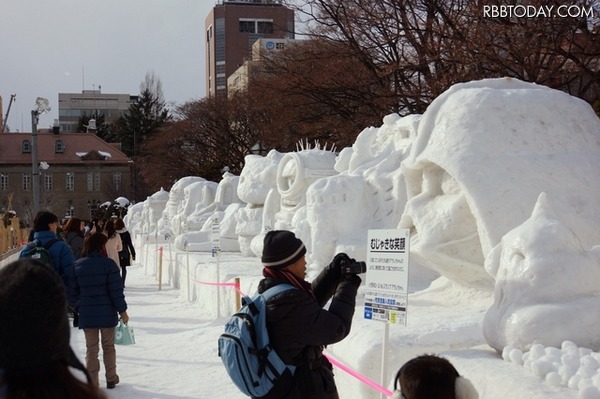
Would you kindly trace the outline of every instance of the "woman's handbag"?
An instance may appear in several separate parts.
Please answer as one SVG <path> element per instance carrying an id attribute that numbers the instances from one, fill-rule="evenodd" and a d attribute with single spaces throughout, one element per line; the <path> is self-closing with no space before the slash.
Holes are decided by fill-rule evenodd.
<path id="1" fill-rule="evenodd" d="M 120 345 L 130 345 L 135 344 L 135 340 L 133 328 L 123 323 L 121 319 L 119 319 L 119 323 L 115 328 L 115 344 Z"/>

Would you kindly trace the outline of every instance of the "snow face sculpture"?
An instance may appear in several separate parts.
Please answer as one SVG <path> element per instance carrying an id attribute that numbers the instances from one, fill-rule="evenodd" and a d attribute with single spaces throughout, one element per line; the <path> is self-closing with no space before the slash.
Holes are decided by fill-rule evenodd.
<path id="1" fill-rule="evenodd" d="M 244 167 L 241 173 L 237 188 L 237 192 L 239 199 L 247 204 L 238 211 L 235 216 L 237 222 L 235 232 L 238 236 L 238 240 L 241 254 L 245 256 L 253 256 L 251 248 L 251 243 L 254 237 L 260 234 L 262 230 L 263 214 L 264 205 L 269 191 L 276 186 L 277 166 L 284 155 L 272 149 L 265 157 L 257 155 L 246 155 Z"/>
<path id="2" fill-rule="evenodd" d="M 127 214 L 123 218 L 124 223 L 128 229 L 134 237 L 142 233 L 143 225 L 143 210 L 145 202 L 139 202 L 129 207 Z"/>
<path id="3" fill-rule="evenodd" d="M 295 212 L 306 204 L 306 191 L 313 182 L 320 178 L 333 175 L 338 173 L 334 170 L 335 160 L 335 154 L 325 148 L 322 150 L 318 145 L 316 148 L 303 150 L 296 152 L 285 154 L 278 165 L 276 182 L 278 191 L 281 197 L 281 202 L 279 211 L 276 215 L 276 222 L 275 229 L 291 229 L 291 220 Z"/>
<path id="4" fill-rule="evenodd" d="M 542 194 L 538 200 L 531 217 L 524 223 L 505 235 L 499 244 L 492 251 L 486 262 L 485 268 L 496 279 L 494 303 L 486 313 L 483 324 L 483 332 L 488 344 L 500 352 L 508 346 L 527 351 L 535 343 L 559 348 L 564 340 L 569 340 L 581 347 L 591 348 L 597 352 L 600 348 L 600 337 L 597 333 L 597 327 L 600 320 L 600 298 L 598 294 L 598 282 L 600 278 L 600 245 L 587 251 L 573 231 L 560 221 L 549 205 L 546 195 Z M 572 214 L 563 214 L 561 219 L 569 219 Z"/>
<path id="5" fill-rule="evenodd" d="M 435 100 L 422 116 L 410 156 L 402 165 L 409 197 L 399 228 L 411 228 L 411 257 L 456 282 L 470 286 L 491 287 L 492 279 L 483 268 L 484 258 L 506 233 L 526 220 L 533 205 L 542 191 L 555 200 L 554 208 L 558 214 L 568 212 L 574 216 L 566 221 L 567 227 L 574 231 L 587 247 L 600 242 L 600 202 L 596 199 L 600 188 L 600 121 L 588 104 L 564 93 L 534 84 L 506 78 L 485 80 L 455 85 Z"/>
<path id="6" fill-rule="evenodd" d="M 317 180 L 307 189 L 307 221 L 310 226 L 311 242 L 309 249 L 311 268 L 315 265 L 315 271 L 326 265 L 337 252 L 345 252 L 357 259 L 365 259 L 366 251 L 367 233 L 369 229 L 396 227 L 407 199 L 404 180 L 400 172 L 400 164 L 407 157 L 410 146 L 415 137 L 419 116 L 411 116 L 402 118 L 395 113 L 385 117 L 381 128 L 368 128 L 361 132 L 352 148 L 345 148 L 336 159 L 335 170 L 341 174 Z M 318 223 L 322 220 L 328 220 L 328 223 Z"/>
<path id="7" fill-rule="evenodd" d="M 186 186 L 183 190 L 183 202 L 179 207 L 179 212 L 173 217 L 172 228 L 175 235 L 185 234 L 188 230 L 188 223 L 187 219 L 192 215 L 197 208 L 203 209 L 211 205 L 214 201 L 218 184 L 210 181 L 203 180 L 194 182 Z"/>
<path id="8" fill-rule="evenodd" d="M 152 196 L 148 197 L 144 204 L 145 210 L 143 213 L 147 218 L 146 222 L 148 227 L 146 232 L 150 235 L 158 236 L 159 222 L 161 218 L 167 202 L 169 198 L 169 193 L 161 187 L 160 191 L 156 192 Z"/>
<path id="9" fill-rule="evenodd" d="M 226 172 L 217 187 L 214 202 L 208 206 L 195 210 L 187 219 L 187 233 L 176 237 L 175 244 L 178 249 L 186 249 L 190 251 L 212 251 L 212 243 L 211 232 L 213 228 L 214 220 L 217 219 L 219 224 L 221 247 L 221 251 L 239 251 L 239 247 L 235 230 L 235 214 L 242 204 L 237 195 L 237 187 L 239 180 L 239 176 Z M 204 189 L 210 186 L 206 185 Z"/>
<path id="10" fill-rule="evenodd" d="M 189 185 L 195 182 L 202 181 L 207 181 L 201 177 L 189 176 L 180 179 L 172 186 L 169 192 L 169 198 L 162 216 L 162 228 L 165 232 L 172 236 L 174 231 L 179 230 L 179 228 L 172 225 L 174 218 L 179 212 L 185 198 L 184 189 Z"/>

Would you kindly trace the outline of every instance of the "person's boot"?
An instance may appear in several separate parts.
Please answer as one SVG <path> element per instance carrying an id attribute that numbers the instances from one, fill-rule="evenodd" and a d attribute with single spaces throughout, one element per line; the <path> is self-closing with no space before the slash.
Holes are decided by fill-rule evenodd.
<path id="1" fill-rule="evenodd" d="M 111 389 L 115 388 L 115 387 L 120 381 L 119 382 L 119 377 L 120 376 L 116 375 L 114 380 L 111 381 L 107 381 L 107 389 Z"/>

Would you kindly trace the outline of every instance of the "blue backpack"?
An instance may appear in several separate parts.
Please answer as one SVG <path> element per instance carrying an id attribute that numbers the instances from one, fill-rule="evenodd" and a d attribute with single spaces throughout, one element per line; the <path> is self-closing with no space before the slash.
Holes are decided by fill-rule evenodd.
<path id="1" fill-rule="evenodd" d="M 266 326 L 266 302 L 271 298 L 294 287 L 288 284 L 281 284 L 270 288 L 261 294 L 257 294 L 252 297 L 244 296 L 242 302 L 243 306 L 234 314 L 226 324 L 224 332 L 218 339 L 218 353 L 229 375 L 237 387 L 245 394 L 254 398 L 259 398 L 266 395 L 271 391 L 285 393 L 290 388 L 295 366 L 285 364 L 269 343 L 269 338 Z"/>

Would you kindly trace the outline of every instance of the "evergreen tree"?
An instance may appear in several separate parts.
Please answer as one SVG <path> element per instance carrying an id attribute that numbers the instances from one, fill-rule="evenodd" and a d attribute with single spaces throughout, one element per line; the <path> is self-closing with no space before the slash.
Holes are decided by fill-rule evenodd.
<path id="1" fill-rule="evenodd" d="M 79 119 L 77 128 L 76 132 L 81 133 L 87 132 L 88 125 L 91 119 L 96 119 L 96 130 L 95 134 L 103 140 L 110 143 L 116 142 L 120 141 L 114 126 L 109 123 L 106 123 L 104 114 L 96 112 L 94 112 L 89 116 L 86 114 L 82 115 Z"/>
<path id="2" fill-rule="evenodd" d="M 119 136 L 123 151 L 129 156 L 134 158 L 140 154 L 140 145 L 146 140 L 162 128 L 164 124 L 171 119 L 163 97 L 161 81 L 152 73 L 147 73 L 144 81 L 140 86 L 141 91 L 137 101 L 130 106 L 128 112 L 123 115 L 119 120 Z"/>

